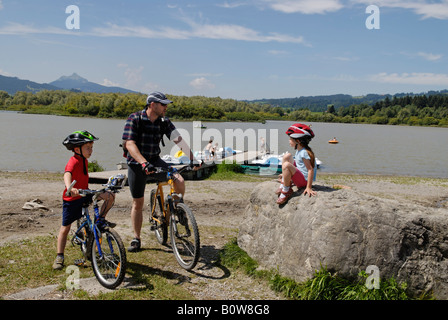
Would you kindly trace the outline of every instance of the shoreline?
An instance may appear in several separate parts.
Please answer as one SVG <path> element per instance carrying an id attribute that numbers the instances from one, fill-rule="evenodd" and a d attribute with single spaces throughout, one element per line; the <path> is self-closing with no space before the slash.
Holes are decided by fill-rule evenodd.
<path id="1" fill-rule="evenodd" d="M 323 172 L 318 169 L 317 174 L 317 181 L 319 181 L 319 177 L 351 177 L 349 176 L 360 178 L 384 179 L 403 178 L 429 180 L 446 180 L 448 183 L 448 177 L 438 177 L 419 175 L 388 174 L 372 173 L 333 172 Z M 43 174 L 58 175 L 58 174 L 63 175 L 64 171 L 59 171 L 37 170 L 36 169 L 20 170 L 0 169 L 0 175 L 3 174 L 35 174 L 39 175 Z M 262 178 L 276 178 L 277 174 L 272 176 L 260 176 Z M 114 172 L 118 170 L 105 170 L 104 172 Z M 254 174 L 248 174 L 248 176 L 259 176 Z M 127 172 L 127 170 L 123 169 L 119 171 Z M 89 172 L 89 174 L 93 174 L 93 172 Z"/>

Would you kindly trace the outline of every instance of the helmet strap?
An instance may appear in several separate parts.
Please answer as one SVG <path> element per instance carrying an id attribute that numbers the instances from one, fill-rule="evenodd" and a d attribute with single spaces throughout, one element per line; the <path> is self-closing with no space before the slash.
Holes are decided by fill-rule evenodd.
<path id="1" fill-rule="evenodd" d="M 295 143 L 294 150 L 297 150 L 299 143 L 298 144 L 297 139 L 294 139 Z"/>
<path id="2" fill-rule="evenodd" d="M 82 148 L 80 147 L 78 147 L 80 151 L 80 153 L 77 153 L 73 148 L 73 150 L 75 154 L 80 156 L 83 160 L 83 171 L 86 176 L 88 174 L 86 166 L 86 160 L 85 162 L 86 158 L 83 156 L 82 152 Z"/>

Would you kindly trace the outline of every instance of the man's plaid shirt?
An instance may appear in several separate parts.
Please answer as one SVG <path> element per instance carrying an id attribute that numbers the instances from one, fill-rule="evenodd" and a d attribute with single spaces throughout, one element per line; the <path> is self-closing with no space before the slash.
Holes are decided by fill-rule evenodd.
<path id="1" fill-rule="evenodd" d="M 141 153 L 148 161 L 152 158 L 160 155 L 160 143 L 164 133 L 169 139 L 172 132 L 176 129 L 172 122 L 165 117 L 162 122 L 162 117 L 159 117 L 156 121 L 152 122 L 148 118 L 145 109 L 131 114 L 126 121 L 122 138 L 124 140 L 131 140 L 135 141 Z M 130 156 L 128 151 L 127 158 L 127 164 L 139 164 Z M 143 126 L 139 130 L 139 125 Z M 139 131 L 141 136 L 139 138 Z"/>

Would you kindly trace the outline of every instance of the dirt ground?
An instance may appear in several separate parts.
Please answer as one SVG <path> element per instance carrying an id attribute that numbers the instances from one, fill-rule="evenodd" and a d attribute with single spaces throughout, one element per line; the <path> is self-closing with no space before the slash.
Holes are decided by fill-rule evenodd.
<path id="1" fill-rule="evenodd" d="M 34 173 L 18 173 L 0 172 L 0 245 L 41 235 L 57 235 L 61 221 L 61 216 L 63 181 L 56 174 Z M 218 233 L 207 234 L 201 233 L 201 247 L 219 249 L 237 234 L 238 227 L 243 218 L 250 194 L 256 184 L 262 181 L 243 182 L 202 180 L 204 181 L 187 181 L 185 201 L 193 210 L 199 226 L 213 226 L 221 229 Z M 427 206 L 448 207 L 448 181 L 436 179 L 418 179 L 415 183 L 410 179 L 403 179 L 398 182 L 395 178 L 343 177 L 339 175 L 335 178 L 330 175 L 324 175 L 316 184 L 350 188 L 377 196 L 419 203 Z M 203 277 L 197 277 L 189 287 L 192 297 L 199 299 L 284 299 L 253 279 L 240 275 L 235 275 L 229 279 L 214 282 L 209 280 L 219 276 L 222 271 L 200 262 L 196 268 Z M 117 195 L 115 204 L 107 219 L 117 224 L 116 229 L 122 237 L 127 247 L 133 236 L 129 217 L 131 201 L 130 191 L 126 188 Z M 22 292 L 22 295 L 17 295 L 11 298 L 20 299 L 58 299 L 68 298 L 54 293 L 56 291 L 50 288 L 43 293 L 38 290 Z M 44 208 L 23 209 L 25 204 L 34 200 Z M 101 185 L 90 184 L 91 189 L 99 188 Z M 199 282 L 194 286 L 194 281 Z"/>

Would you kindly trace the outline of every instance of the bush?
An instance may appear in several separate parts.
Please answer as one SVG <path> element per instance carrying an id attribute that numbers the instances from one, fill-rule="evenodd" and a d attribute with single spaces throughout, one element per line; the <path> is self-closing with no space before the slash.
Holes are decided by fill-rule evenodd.
<path id="1" fill-rule="evenodd" d="M 91 172 L 100 172 L 104 171 L 104 168 L 95 160 L 94 160 L 88 163 L 88 171 Z"/>

